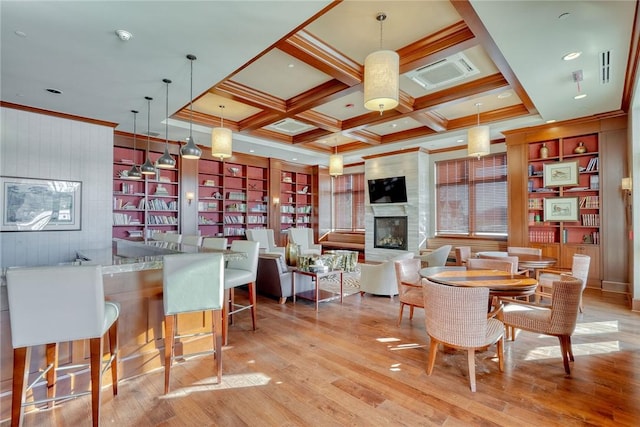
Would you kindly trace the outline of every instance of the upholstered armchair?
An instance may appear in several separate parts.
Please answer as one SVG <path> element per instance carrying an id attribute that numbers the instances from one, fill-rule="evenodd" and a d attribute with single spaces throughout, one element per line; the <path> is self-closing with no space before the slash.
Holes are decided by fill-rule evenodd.
<path id="1" fill-rule="evenodd" d="M 273 229 L 247 229 L 246 234 L 247 240 L 258 241 L 259 245 L 260 253 L 274 253 L 278 254 L 285 255 L 285 247 L 277 247 L 275 243 L 274 233 Z"/>
<path id="2" fill-rule="evenodd" d="M 360 293 L 362 297 L 366 293 L 377 295 L 383 295 L 391 297 L 398 294 L 398 285 L 395 272 L 394 261 L 404 259 L 409 259 L 414 257 L 413 252 L 404 252 L 390 260 L 375 264 L 360 263 L 360 268 L 361 273 L 360 282 Z"/>
<path id="3" fill-rule="evenodd" d="M 284 304 L 288 297 L 292 297 L 292 271 L 286 264 L 284 255 L 273 253 L 261 253 L 259 256 L 256 283 L 257 292 L 261 294 L 271 296 L 277 298 L 280 304 Z M 303 275 L 297 275 L 296 280 L 296 292 L 304 292 L 314 289 L 314 284 L 311 276 Z"/>
<path id="4" fill-rule="evenodd" d="M 312 228 L 289 228 L 289 242 L 294 244 L 300 246 L 300 253 L 297 255 L 321 255 L 322 251 L 322 246 L 314 242 L 314 237 Z"/>

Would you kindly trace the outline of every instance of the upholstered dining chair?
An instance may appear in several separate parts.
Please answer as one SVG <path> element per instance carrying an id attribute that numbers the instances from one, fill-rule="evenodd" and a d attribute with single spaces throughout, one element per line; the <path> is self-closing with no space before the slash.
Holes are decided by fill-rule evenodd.
<path id="1" fill-rule="evenodd" d="M 521 247 L 509 246 L 506 251 L 510 254 L 523 254 L 536 255 L 541 256 L 542 254 L 542 249 L 540 248 L 528 247 Z"/>
<path id="2" fill-rule="evenodd" d="M 113 394 L 117 396 L 118 374 L 118 319 L 120 308 L 118 304 L 105 301 L 101 266 L 66 266 L 8 268 L 6 278 L 13 353 L 13 373 L 11 426 L 21 425 L 25 406 L 48 402 L 52 405 L 56 400 L 73 398 L 91 393 L 91 401 L 93 426 L 98 426 L 100 418 L 100 399 L 102 376 L 108 365 L 111 369 Z M 56 396 L 56 383 L 58 367 L 57 353 L 57 343 L 88 339 L 90 352 L 91 392 L 74 392 L 63 396 Z M 46 366 L 41 374 L 27 387 L 31 346 L 46 345 Z M 42 378 L 46 379 L 47 399 L 24 403 L 25 392 Z M 103 369 L 103 337 L 108 333 L 110 358 Z"/>
<path id="3" fill-rule="evenodd" d="M 551 298 L 553 282 L 560 280 L 562 274 L 568 274 L 582 281 L 582 291 L 580 295 L 579 311 L 583 313 L 583 308 L 582 295 L 587 283 L 591 258 L 587 255 L 579 254 L 574 254 L 573 257 L 571 270 L 551 268 L 537 270 L 538 287 L 536 288 L 535 299 L 537 303 L 543 298 Z"/>
<path id="4" fill-rule="evenodd" d="M 175 358 L 175 340 L 183 337 L 175 335 L 176 314 L 205 311 L 211 311 L 212 317 L 213 351 L 215 358 L 214 370 L 217 377 L 217 382 L 221 383 L 222 367 L 222 325 L 224 276 L 224 259 L 222 254 L 216 253 L 195 253 L 193 254 L 182 254 L 164 255 L 163 260 L 163 298 L 165 333 L 165 370 L 164 393 L 168 394 L 170 386 L 171 367 Z M 197 353 L 203 355 L 211 352 Z"/>
<path id="5" fill-rule="evenodd" d="M 478 259 L 489 260 L 496 260 L 502 262 L 508 262 L 512 264 L 512 268 L 511 272 L 514 274 L 519 274 L 527 276 L 525 277 L 530 277 L 531 272 L 527 269 L 519 269 L 519 259 L 517 255 L 505 255 L 495 256 L 484 254 L 480 254 Z M 497 268 L 495 269 L 504 270 L 501 268 Z M 486 267 L 477 267 L 480 268 L 488 268 Z M 490 268 L 495 268 L 493 267 L 487 267 Z"/>
<path id="6" fill-rule="evenodd" d="M 276 246 L 275 242 L 274 231 L 273 229 L 247 229 L 246 234 L 247 240 L 255 241 L 259 241 L 259 247 L 261 252 L 268 253 L 273 253 L 280 254 L 285 256 L 285 248 Z"/>
<path id="7" fill-rule="evenodd" d="M 387 260 L 376 264 L 364 263 L 360 263 L 360 294 L 362 297 L 366 293 L 377 295 L 389 296 L 391 299 L 399 293 L 398 285 L 395 272 L 394 261 L 402 259 L 409 259 L 414 257 L 414 252 L 405 251 L 390 260 Z"/>
<path id="8" fill-rule="evenodd" d="M 198 235 L 183 235 L 181 240 L 181 244 L 189 245 L 194 246 L 201 246 L 203 238 L 202 236 Z"/>
<path id="9" fill-rule="evenodd" d="M 226 250 L 228 246 L 228 242 L 227 238 L 219 237 L 204 237 L 201 246 L 204 247 L 214 249 Z"/>
<path id="10" fill-rule="evenodd" d="M 422 280 L 419 273 L 421 262 L 419 258 L 412 258 L 394 261 L 396 279 L 398 286 L 398 292 L 400 303 L 399 314 L 397 324 L 399 326 L 402 320 L 404 306 L 409 306 L 409 319 L 412 320 L 415 307 L 424 308 L 422 288 Z"/>
<path id="11" fill-rule="evenodd" d="M 459 246 L 454 248 L 456 263 L 457 266 L 461 266 L 466 265 L 466 261 L 471 257 L 471 247 L 469 246 Z"/>
<path id="12" fill-rule="evenodd" d="M 504 256 L 506 257 L 494 258 L 469 258 L 467 261 L 467 269 L 490 269 L 510 272 L 513 274 L 517 274 L 518 270 L 517 271 L 518 257 Z"/>
<path id="13" fill-rule="evenodd" d="M 249 309 L 251 310 L 253 330 L 256 331 L 256 284 L 257 270 L 259 255 L 259 244 L 257 241 L 235 240 L 231 244 L 230 251 L 242 252 L 246 254 L 246 257 L 228 260 L 226 268 L 224 270 L 224 289 L 223 336 L 223 341 L 226 345 L 228 337 L 228 326 L 234 314 Z M 236 304 L 234 300 L 234 288 L 248 284 L 249 303 L 245 305 Z"/>
<path id="14" fill-rule="evenodd" d="M 497 351 L 500 372 L 504 370 L 503 352 L 504 348 L 504 324 L 498 319 L 501 307 L 487 315 L 487 301 L 489 297 L 489 289 L 485 287 L 461 287 L 442 285 L 424 279 L 423 292 L 426 330 L 430 338 L 430 345 L 427 366 L 427 374 L 431 376 L 434 366 L 439 344 L 459 349 L 467 350 L 470 387 L 472 392 L 476 392 L 475 359 L 475 350 L 497 343 Z"/>
<path id="15" fill-rule="evenodd" d="M 168 233 L 162 233 L 158 234 L 158 239 L 156 240 L 160 240 L 171 243 L 181 243 L 182 241 L 182 235 L 178 233 L 170 233 L 166 232 Z"/>
<path id="16" fill-rule="evenodd" d="M 451 250 L 452 245 L 444 245 L 432 251 L 420 256 L 421 264 L 422 267 L 426 267 L 443 266 L 446 264 L 448 256 Z"/>
<path id="17" fill-rule="evenodd" d="M 515 340 L 515 330 L 520 329 L 536 333 L 558 337 L 560 345 L 566 374 L 570 376 L 570 368 L 569 361 L 574 361 L 571 343 L 571 337 L 576 327 L 580 296 L 582 292 L 582 280 L 569 276 L 561 276 L 560 280 L 552 282 L 551 306 L 504 298 L 500 298 L 505 304 L 503 320 L 511 340 Z"/>

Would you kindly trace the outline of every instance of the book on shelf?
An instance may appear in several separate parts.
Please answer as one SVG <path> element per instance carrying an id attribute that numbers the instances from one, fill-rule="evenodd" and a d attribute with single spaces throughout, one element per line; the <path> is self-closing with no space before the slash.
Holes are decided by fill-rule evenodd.
<path id="1" fill-rule="evenodd" d="M 595 158 L 591 158 L 588 163 L 586 169 L 586 171 L 598 171 L 599 159 L 598 157 L 593 157 Z"/>
<path id="2" fill-rule="evenodd" d="M 207 179 L 208 180 L 204 180 L 203 183 L 204 186 L 216 186 L 216 184 L 215 180 Z"/>
<path id="3" fill-rule="evenodd" d="M 599 176 L 597 175 L 592 175 L 588 178 L 590 178 L 590 184 L 589 188 L 593 190 L 595 190 L 599 189 Z"/>

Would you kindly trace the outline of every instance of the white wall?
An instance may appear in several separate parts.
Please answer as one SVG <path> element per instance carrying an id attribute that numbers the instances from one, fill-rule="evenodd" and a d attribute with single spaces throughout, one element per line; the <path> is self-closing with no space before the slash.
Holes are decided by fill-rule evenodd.
<path id="1" fill-rule="evenodd" d="M 27 178 L 37 178 L 82 181 L 81 231 L 0 232 L 0 267 L 23 265 L 49 265 L 73 260 L 77 249 L 90 249 L 109 246 L 111 241 L 112 201 L 113 128 L 94 124 L 7 108 L 0 108 L 0 175 Z"/>

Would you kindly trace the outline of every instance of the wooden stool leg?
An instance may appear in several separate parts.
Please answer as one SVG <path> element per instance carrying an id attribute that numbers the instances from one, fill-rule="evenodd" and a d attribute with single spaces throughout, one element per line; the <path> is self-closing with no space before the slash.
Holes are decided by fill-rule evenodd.
<path id="1" fill-rule="evenodd" d="M 57 343 L 51 343 L 46 345 L 46 363 L 47 367 L 51 366 L 46 375 L 47 385 L 47 398 L 51 398 L 55 397 L 56 393 L 57 370 L 58 366 L 58 348 Z M 55 402 L 53 400 L 49 402 L 46 404 L 49 408 L 53 407 Z"/>
<path id="2" fill-rule="evenodd" d="M 109 338 L 110 354 L 112 358 L 111 366 L 112 384 L 113 394 L 117 396 L 118 378 L 118 346 L 119 348 L 118 339 L 118 321 L 117 318 L 109 330 Z"/>
<path id="3" fill-rule="evenodd" d="M 228 303 L 230 295 L 230 290 L 225 288 L 224 292 L 223 303 L 223 308 L 222 331 L 222 341 L 225 346 L 228 342 L 228 334 L 229 312 L 229 305 Z"/>
<path id="4" fill-rule="evenodd" d="M 90 339 L 90 354 L 91 376 L 92 413 L 93 426 L 98 427 L 100 419 L 100 400 L 102 371 L 103 341 L 103 337 L 95 338 Z"/>
<path id="5" fill-rule="evenodd" d="M 17 427 L 22 424 L 23 410 L 22 404 L 24 397 L 25 388 L 28 381 L 28 371 L 27 366 L 30 359 L 30 348 L 26 347 L 15 348 L 13 354 L 13 370 L 12 393 L 11 427 Z"/>
<path id="6" fill-rule="evenodd" d="M 214 366 L 217 378 L 217 383 L 220 384 L 221 382 L 222 370 L 222 331 L 223 317 L 222 310 L 212 310 L 213 334 L 213 342 L 215 353 L 215 364 Z"/>
<path id="7" fill-rule="evenodd" d="M 255 332 L 256 328 L 256 318 L 257 320 L 256 311 L 256 304 L 257 300 L 256 295 L 256 284 L 255 282 L 251 282 L 248 287 L 249 293 L 249 301 L 251 305 L 251 312 L 253 325 L 253 329 Z"/>
<path id="8" fill-rule="evenodd" d="M 174 326 L 176 317 L 175 315 L 166 315 L 165 318 L 165 368 L 165 375 L 164 394 L 169 393 L 170 377 L 170 372 L 172 363 L 175 334 Z"/>

